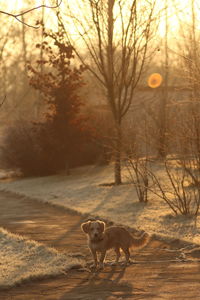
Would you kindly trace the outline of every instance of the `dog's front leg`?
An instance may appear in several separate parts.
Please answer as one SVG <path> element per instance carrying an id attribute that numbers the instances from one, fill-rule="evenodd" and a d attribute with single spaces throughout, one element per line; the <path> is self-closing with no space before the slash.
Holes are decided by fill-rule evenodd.
<path id="1" fill-rule="evenodd" d="M 104 267 L 104 261 L 106 253 L 106 251 L 102 251 L 101 253 L 99 267 L 101 269 L 105 268 Z"/>
<path id="2" fill-rule="evenodd" d="M 97 266 L 98 263 L 96 250 L 92 249 L 91 248 L 91 252 L 93 257 L 94 263 L 94 267 L 98 267 Z"/>

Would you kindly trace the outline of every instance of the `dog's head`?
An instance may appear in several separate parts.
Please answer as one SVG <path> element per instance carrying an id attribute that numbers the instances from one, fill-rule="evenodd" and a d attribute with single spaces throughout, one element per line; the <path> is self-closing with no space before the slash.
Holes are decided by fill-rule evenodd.
<path id="1" fill-rule="evenodd" d="M 105 227 L 105 223 L 101 221 L 97 220 L 98 221 L 88 221 L 82 224 L 81 227 L 84 233 L 88 234 L 88 235 L 91 241 L 96 242 L 97 242 L 103 239 L 103 235 Z"/>

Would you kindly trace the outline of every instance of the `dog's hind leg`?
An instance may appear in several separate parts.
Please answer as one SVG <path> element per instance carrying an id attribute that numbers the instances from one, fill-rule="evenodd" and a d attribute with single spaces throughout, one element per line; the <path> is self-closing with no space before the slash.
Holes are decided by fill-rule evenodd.
<path id="1" fill-rule="evenodd" d="M 130 253 L 129 248 L 125 248 L 123 247 L 122 249 L 125 254 L 126 259 L 126 263 L 130 263 Z"/>
<path id="2" fill-rule="evenodd" d="M 121 255 L 120 252 L 120 248 L 118 247 L 115 248 L 116 256 L 116 261 L 115 261 L 117 264 Z"/>

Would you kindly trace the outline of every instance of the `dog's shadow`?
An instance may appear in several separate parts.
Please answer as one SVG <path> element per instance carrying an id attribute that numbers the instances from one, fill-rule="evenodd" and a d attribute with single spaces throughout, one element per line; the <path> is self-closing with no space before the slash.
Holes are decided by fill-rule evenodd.
<path id="1" fill-rule="evenodd" d="M 74 294 L 78 294 L 81 299 L 94 300 L 98 299 L 105 300 L 111 297 L 116 297 L 120 299 L 125 299 L 131 295 L 135 294 L 135 293 L 143 295 L 145 291 L 143 289 L 133 288 L 133 285 L 129 282 L 123 280 L 124 274 L 127 267 L 126 265 L 111 265 L 106 264 L 104 270 L 96 270 L 92 272 L 89 272 L 87 276 L 76 286 L 62 296 L 61 300 L 70 299 L 74 299 Z"/>

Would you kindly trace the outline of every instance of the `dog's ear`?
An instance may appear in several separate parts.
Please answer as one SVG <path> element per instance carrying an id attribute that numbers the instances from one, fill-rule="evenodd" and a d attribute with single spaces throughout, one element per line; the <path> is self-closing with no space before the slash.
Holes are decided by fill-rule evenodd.
<path id="1" fill-rule="evenodd" d="M 89 222 L 86 222 L 81 225 L 81 230 L 82 228 L 83 232 L 88 233 L 89 232 L 89 228 L 91 223 L 91 221 L 87 221 Z"/>
<path id="2" fill-rule="evenodd" d="M 105 223 L 102 221 L 98 221 L 100 220 L 97 221 L 100 227 L 101 232 L 104 232 L 105 227 Z"/>

